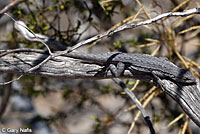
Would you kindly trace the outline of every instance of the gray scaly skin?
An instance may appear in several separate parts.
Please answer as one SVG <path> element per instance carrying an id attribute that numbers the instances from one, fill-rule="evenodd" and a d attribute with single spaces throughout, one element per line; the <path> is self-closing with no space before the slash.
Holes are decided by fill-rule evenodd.
<path id="1" fill-rule="evenodd" d="M 144 54 L 120 53 L 122 52 L 111 52 L 100 54 L 88 54 L 75 51 L 74 51 L 67 54 L 65 55 L 72 58 L 84 60 L 103 65 L 109 70 L 117 77 L 123 74 L 125 70 L 127 70 L 141 73 L 156 76 L 162 79 L 168 79 L 183 83 L 196 83 L 196 79 L 195 78 L 189 70 L 180 68 L 175 65 L 167 60 L 167 59 L 162 58 L 158 58 L 150 55 Z"/>

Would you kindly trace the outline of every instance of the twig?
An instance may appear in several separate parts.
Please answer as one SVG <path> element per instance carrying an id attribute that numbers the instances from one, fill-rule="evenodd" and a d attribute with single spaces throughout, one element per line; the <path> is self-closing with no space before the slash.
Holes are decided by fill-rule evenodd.
<path id="1" fill-rule="evenodd" d="M 15 0 L 13 1 L 3 8 L 0 12 L 0 19 L 4 13 L 5 13 L 10 9 L 14 7 L 18 4 L 25 1 L 26 0 Z"/>
<path id="2" fill-rule="evenodd" d="M 101 34 L 99 34 L 90 38 L 86 40 L 84 40 L 78 43 L 71 48 L 68 49 L 64 51 L 60 51 L 59 53 L 55 54 L 53 54 L 53 57 L 63 55 L 80 47 L 87 44 L 99 39 L 103 38 L 104 37 L 113 35 L 115 33 L 125 30 L 133 28 L 144 25 L 150 24 L 157 21 L 162 19 L 165 18 L 173 16 L 187 16 L 193 14 L 199 14 L 200 12 L 200 8 L 192 8 L 194 9 L 190 9 L 183 12 L 170 12 L 159 15 L 157 17 L 136 23 L 125 24 L 121 26 L 114 29 L 109 30 Z M 25 38 L 31 41 L 42 41 L 42 43 L 46 46 L 50 53 L 50 50 L 48 46 L 46 44 L 50 39 L 44 35 L 36 34 L 28 29 L 26 25 L 24 24 L 20 25 L 22 24 L 15 23 L 19 25 L 16 26 L 25 26 L 22 28 L 17 29 L 18 27 L 15 28 L 18 30 L 23 30 L 22 33 L 23 31 L 27 32 L 26 34 L 22 34 Z M 56 41 L 53 42 L 48 42 L 50 43 L 54 43 L 55 46 L 63 45 Z M 27 33 L 29 34 L 28 38 L 26 37 Z M 34 35 L 34 38 L 32 37 Z M 32 34 L 32 36 L 30 35 Z"/>
<path id="3" fill-rule="evenodd" d="M 8 105 L 12 90 L 12 85 L 10 84 L 11 85 L 6 85 L 4 88 L 3 94 L 0 106 L 0 120 L 2 116 L 6 110 L 6 109 Z M 11 80 L 13 76 L 13 74 L 7 74 L 6 80 L 7 78 L 7 80 Z"/>
<path id="4" fill-rule="evenodd" d="M 137 23 L 133 23 L 121 25 L 122 26 L 115 28 L 117 29 L 112 29 L 105 32 L 101 34 L 99 34 L 88 39 L 80 42 L 73 46 L 70 50 L 66 50 L 61 52 L 57 55 L 62 55 L 74 50 L 82 46 L 97 40 L 107 36 L 110 36 L 114 34 L 115 33 L 125 30 L 135 28 L 139 26 L 151 24 L 151 23 L 155 22 L 164 18 L 175 16 L 187 16 L 193 14 L 200 14 L 200 8 L 192 8 L 194 9 L 190 9 L 183 12 L 170 12 L 159 15 L 157 17 L 143 21 Z"/>
<path id="5" fill-rule="evenodd" d="M 5 82 L 0 83 L 0 86 L 4 86 L 12 83 L 19 80 L 23 75 L 20 75 L 20 76 L 12 80 Z"/>
<path id="6" fill-rule="evenodd" d="M 31 29 L 29 29 L 23 21 L 17 21 L 8 14 L 7 13 L 3 13 L 6 15 L 14 21 L 14 28 L 20 32 L 22 36 L 26 38 L 27 40 L 32 41 L 36 41 L 41 42 L 44 46 L 45 44 L 45 46 L 49 52 L 50 55 L 52 55 L 52 53 L 50 49 L 46 43 L 44 43 L 48 41 L 48 37 L 43 35 L 34 33 Z"/>
<path id="7" fill-rule="evenodd" d="M 116 78 L 113 78 L 112 80 L 121 87 L 124 91 L 132 100 L 136 105 L 139 110 L 141 111 L 142 115 L 145 120 L 145 121 L 147 124 L 150 130 L 151 134 L 155 134 L 155 131 L 152 124 L 150 120 L 150 118 L 146 113 L 142 105 L 135 95 L 134 94 L 133 92 L 128 89 L 124 83 L 124 81 L 123 83 L 120 79 Z"/>
<path id="8" fill-rule="evenodd" d="M 159 94 L 159 90 L 158 90 L 154 92 L 145 99 L 143 103 L 143 104 L 144 109 L 154 97 L 158 95 L 156 94 Z M 137 120 L 139 117 L 141 113 L 142 112 L 138 111 L 133 120 L 131 126 L 128 131 L 128 134 L 131 134 L 131 132 L 133 129 Z"/>
<path id="9" fill-rule="evenodd" d="M 47 58 L 37 65 L 31 68 L 27 71 L 25 72 L 30 72 L 35 70 L 39 68 L 44 64 L 49 61 L 52 57 L 51 55 L 47 57 Z"/>
<path id="10" fill-rule="evenodd" d="M 26 48 L 18 48 L 16 49 L 12 49 L 4 50 L 0 50 L 0 57 L 4 56 L 11 53 L 24 52 L 33 52 L 38 53 L 45 54 L 45 51 L 40 49 L 36 49 Z"/>

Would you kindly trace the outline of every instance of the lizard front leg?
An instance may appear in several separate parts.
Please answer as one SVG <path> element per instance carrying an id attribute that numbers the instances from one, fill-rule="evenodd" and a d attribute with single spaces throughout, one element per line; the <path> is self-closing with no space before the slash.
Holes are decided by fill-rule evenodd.
<path id="1" fill-rule="evenodd" d="M 114 76 L 117 77 L 118 77 L 122 75 L 125 69 L 125 64 L 121 62 L 119 62 L 118 61 L 117 66 L 113 64 L 111 64 L 109 65 L 109 69 Z"/>
<path id="2" fill-rule="evenodd" d="M 152 124 L 149 115 L 148 117 L 142 105 L 135 95 L 134 94 L 134 93 L 130 91 L 122 81 L 118 78 L 113 78 L 112 80 L 120 86 L 121 86 L 121 87 L 125 92 L 133 101 L 141 112 L 144 118 L 144 119 L 148 126 L 150 130 L 151 134 L 155 134 L 155 131 Z M 119 62 L 118 61 L 117 66 L 114 64 L 110 64 L 108 69 L 110 70 L 112 74 L 116 77 L 118 77 L 122 75 L 125 69 L 125 64 L 121 62 Z"/>
<path id="3" fill-rule="evenodd" d="M 159 77 L 157 71 L 152 71 L 152 74 L 154 78 L 153 82 L 155 83 L 161 87 L 162 88 L 160 89 L 165 88 L 165 84 Z"/>

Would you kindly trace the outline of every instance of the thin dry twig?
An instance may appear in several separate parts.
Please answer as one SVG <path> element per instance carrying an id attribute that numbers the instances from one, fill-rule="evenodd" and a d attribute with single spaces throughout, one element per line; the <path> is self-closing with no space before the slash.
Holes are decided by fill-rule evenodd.
<path id="1" fill-rule="evenodd" d="M 20 32 L 22 36 L 26 38 L 27 40 L 31 41 L 35 41 L 40 42 L 46 47 L 49 52 L 50 55 L 52 55 L 52 53 L 50 49 L 46 43 L 44 43 L 48 41 L 48 37 L 43 35 L 34 33 L 31 29 L 29 29 L 23 21 L 17 21 L 12 17 L 8 14 L 7 13 L 3 13 L 6 15 L 14 21 L 14 28 Z"/>
<path id="2" fill-rule="evenodd" d="M 99 34 L 86 40 L 80 42 L 73 46 L 70 50 L 66 50 L 61 52 L 56 55 L 56 56 L 63 55 L 80 47 L 87 44 L 102 38 L 108 36 L 106 37 L 113 35 L 115 33 L 125 30 L 135 28 L 139 26 L 151 24 L 152 23 L 165 18 L 175 16 L 187 16 L 193 14 L 200 14 L 200 8 L 192 8 L 194 9 L 190 9 L 183 12 L 170 12 L 159 15 L 157 17 L 147 20 L 135 23 L 125 24 L 124 24 L 120 26 L 115 29 L 112 29 L 105 32 L 101 34 Z"/>
<path id="3" fill-rule="evenodd" d="M 148 89 L 150 90 L 146 92 L 144 96 L 140 99 L 140 102 L 143 103 L 150 95 L 156 91 L 156 87 L 154 86 L 150 89 Z M 136 107 L 136 105 L 133 105 L 131 106 L 124 111 L 129 111 L 135 109 Z"/>
<path id="4" fill-rule="evenodd" d="M 167 125 L 168 128 L 171 127 L 171 126 L 185 116 L 184 115 L 182 112 L 181 114 L 172 121 Z"/>
<path id="5" fill-rule="evenodd" d="M 0 83 L 0 86 L 4 86 L 12 83 L 19 80 L 24 76 L 22 75 L 20 75 L 20 76 L 12 80 L 5 82 Z"/>
<path id="6" fill-rule="evenodd" d="M 150 130 L 151 134 L 155 134 L 155 130 L 154 129 L 151 121 L 150 118 L 146 113 L 141 103 L 140 102 L 131 90 L 129 90 L 126 86 L 121 80 L 117 78 L 113 78 L 112 80 L 121 87 L 124 91 L 132 100 L 140 111 L 141 112 L 144 119 Z"/>
<path id="7" fill-rule="evenodd" d="M 160 92 L 159 90 L 158 90 L 154 92 L 149 96 L 148 97 L 144 102 L 143 105 L 144 109 L 150 101 L 156 96 L 161 93 Z M 141 113 L 142 112 L 138 111 L 129 129 L 128 134 L 130 134 L 134 127 L 136 122 L 138 119 Z"/>
<path id="8" fill-rule="evenodd" d="M 15 0 L 13 1 L 3 8 L 0 12 L 0 17 L 1 19 L 2 15 L 12 8 L 19 4 L 20 3 L 25 1 L 27 0 Z"/>
<path id="9" fill-rule="evenodd" d="M 185 134 L 188 127 L 189 121 L 190 120 L 188 116 L 185 114 L 184 113 L 186 120 L 184 123 L 182 128 L 180 128 L 179 133 L 180 134 Z"/>

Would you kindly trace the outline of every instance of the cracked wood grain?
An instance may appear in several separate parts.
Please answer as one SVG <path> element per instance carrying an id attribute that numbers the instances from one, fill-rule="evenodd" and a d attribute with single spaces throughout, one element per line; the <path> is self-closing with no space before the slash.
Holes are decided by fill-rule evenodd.
<path id="1" fill-rule="evenodd" d="M 163 79 L 159 85 L 163 91 L 172 97 L 182 108 L 187 115 L 200 127 L 200 86 L 198 81 L 197 84 L 185 85 L 173 82 L 172 81 Z"/>

